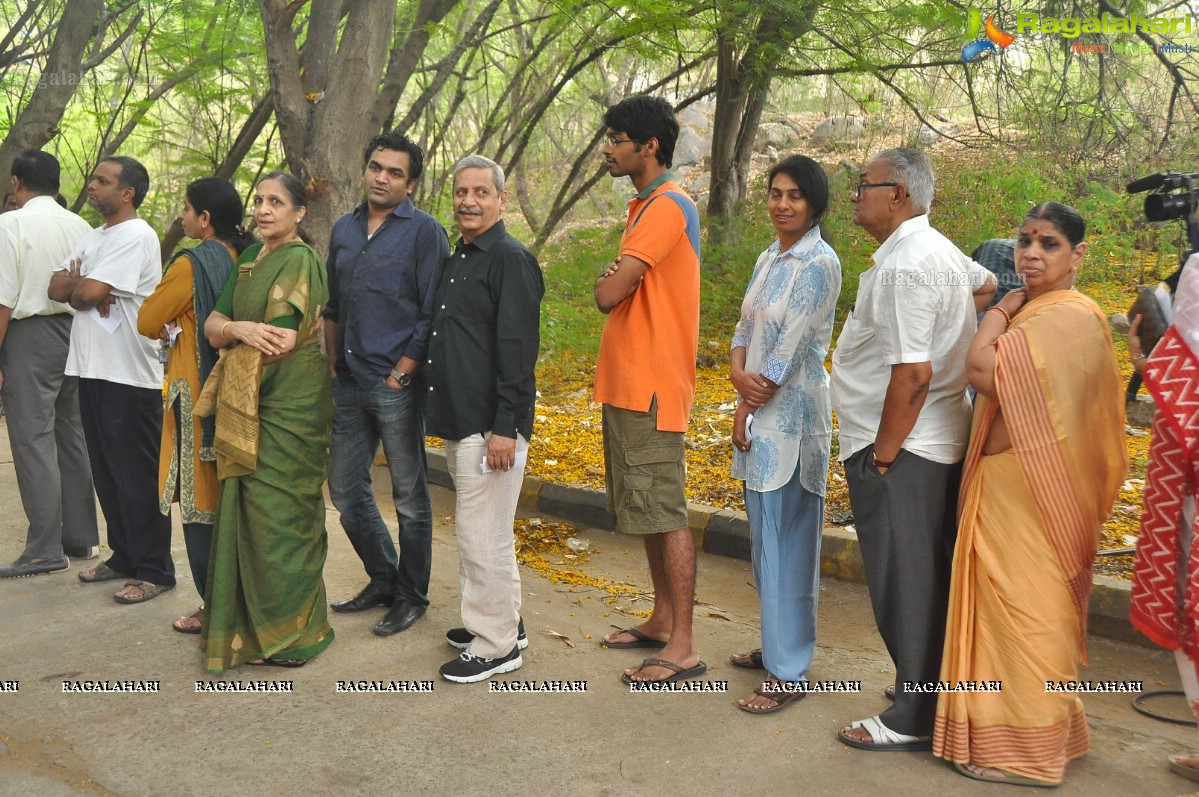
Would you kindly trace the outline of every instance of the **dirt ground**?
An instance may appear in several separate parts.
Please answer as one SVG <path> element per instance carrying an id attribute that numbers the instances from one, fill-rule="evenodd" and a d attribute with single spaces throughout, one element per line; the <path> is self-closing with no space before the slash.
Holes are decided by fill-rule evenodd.
<path id="1" fill-rule="evenodd" d="M 811 696 L 774 715 L 750 716 L 732 705 L 756 685 L 755 673 L 728 665 L 728 653 L 756 646 L 758 614 L 748 563 L 706 555 L 699 556 L 698 648 L 711 669 L 703 682 L 728 692 L 631 695 L 618 672 L 639 659 L 638 651 L 603 650 L 596 641 L 611 626 L 631 622 L 595 588 L 552 582 L 524 569 L 524 617 L 531 641 L 523 668 L 502 680 L 585 682 L 586 692 L 494 693 L 487 684 L 457 685 L 440 680 L 436 667 L 453 656 L 442 635 L 460 621 L 451 493 L 436 488 L 434 565 L 430 613 L 407 632 L 384 640 L 369 632 L 382 610 L 332 617 L 338 638 L 326 652 L 302 670 L 243 668 L 225 674 L 225 681 L 292 680 L 292 693 L 239 694 L 196 692 L 195 683 L 204 680 L 196 638 L 171 632 L 169 622 L 195 608 L 198 596 L 187 574 L 181 535 L 176 534 L 177 589 L 141 606 L 120 606 L 111 599 L 114 585 L 82 585 L 77 564 L 67 573 L 0 582 L 0 683 L 17 682 L 17 691 L 0 691 L 0 795 L 166 797 L 288 793 L 306 795 L 539 795 L 780 794 L 997 795 L 1004 789 L 967 780 L 927 753 L 870 753 L 847 748 L 834 738 L 837 727 L 883 709 L 882 689 L 894 676 L 872 621 L 865 587 L 832 580 L 823 581 L 814 679 L 861 681 L 861 692 Z M 1199 786 L 1167 771 L 1164 756 L 1199 744 L 1195 729 L 1155 721 L 1132 710 L 1127 694 L 1086 697 L 1094 749 L 1070 768 L 1058 795 L 1181 795 L 1199 792 Z M 1161 651 L 1094 637 L 1086 679 L 1143 680 L 1146 689 L 1178 688 L 1173 659 Z M 648 587 L 642 552 L 634 542 L 603 531 L 579 530 L 595 551 L 586 566 L 594 575 Z M 4 430 L 0 442 L 0 561 L 20 554 L 25 528 Z M 324 576 L 331 601 L 352 595 L 364 582 L 361 567 L 330 508 L 330 555 Z M 62 682 L 85 680 L 160 681 L 158 693 L 100 694 L 63 692 Z M 432 693 L 338 693 L 338 680 L 430 681 Z M 1173 712 L 1186 711 L 1178 698 L 1159 701 Z M 382 471 L 377 470 L 376 493 L 387 500 Z M 645 603 L 621 601 L 625 612 L 649 608 Z"/>

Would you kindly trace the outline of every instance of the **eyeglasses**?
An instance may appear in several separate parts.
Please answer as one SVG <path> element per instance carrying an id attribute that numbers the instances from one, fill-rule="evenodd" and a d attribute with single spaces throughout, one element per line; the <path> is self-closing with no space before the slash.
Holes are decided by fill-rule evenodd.
<path id="1" fill-rule="evenodd" d="M 642 143 L 643 139 L 619 138 L 615 136 L 606 136 L 605 139 L 610 146 L 617 146 L 626 143 Z"/>
<path id="2" fill-rule="evenodd" d="M 860 196 L 863 189 L 878 187 L 895 187 L 900 185 L 900 183 L 894 182 L 882 182 L 876 183 L 858 182 L 854 187 L 853 192 L 853 196 Z"/>

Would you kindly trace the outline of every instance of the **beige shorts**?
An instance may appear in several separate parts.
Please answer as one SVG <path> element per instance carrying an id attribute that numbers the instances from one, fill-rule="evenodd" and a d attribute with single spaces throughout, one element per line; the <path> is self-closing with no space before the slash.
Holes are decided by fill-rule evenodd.
<path id="1" fill-rule="evenodd" d="M 619 532 L 634 535 L 657 534 L 688 528 L 689 524 L 684 486 L 686 473 L 684 435 L 680 432 L 659 431 L 656 427 L 657 406 L 655 397 L 648 412 L 640 412 L 604 405 L 602 409 L 607 508 L 617 516 Z"/>

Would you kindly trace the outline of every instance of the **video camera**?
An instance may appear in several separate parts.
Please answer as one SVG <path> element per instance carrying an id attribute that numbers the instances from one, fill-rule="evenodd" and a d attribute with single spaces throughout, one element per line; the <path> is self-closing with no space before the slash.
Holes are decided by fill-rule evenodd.
<path id="1" fill-rule="evenodd" d="M 1139 316 L 1142 320 L 1138 332 L 1143 351 L 1151 352 L 1170 323 L 1169 308 L 1184 265 L 1192 252 L 1199 251 L 1199 222 L 1196 218 L 1196 210 L 1199 206 L 1199 173 L 1185 173 L 1170 171 L 1144 177 L 1127 184 L 1126 189 L 1130 195 L 1150 190 L 1144 201 L 1144 215 L 1149 222 L 1162 222 L 1176 219 L 1184 221 L 1187 231 L 1190 251 L 1183 253 L 1178 266 L 1158 287 L 1139 286 L 1137 299 L 1126 315 L 1131 320 Z M 1126 393 L 1127 401 L 1133 401 L 1141 383 L 1141 376 L 1135 373 L 1130 380 Z"/>
<path id="2" fill-rule="evenodd" d="M 1196 208 L 1199 204 L 1199 191 L 1194 184 L 1199 181 L 1199 173 L 1184 173 L 1169 171 L 1144 177 L 1129 183 L 1126 188 L 1130 194 L 1152 191 L 1144 200 L 1144 213 L 1147 221 L 1156 222 L 1193 217 Z M 1196 248 L 1196 242 L 1192 239 L 1192 247 Z"/>

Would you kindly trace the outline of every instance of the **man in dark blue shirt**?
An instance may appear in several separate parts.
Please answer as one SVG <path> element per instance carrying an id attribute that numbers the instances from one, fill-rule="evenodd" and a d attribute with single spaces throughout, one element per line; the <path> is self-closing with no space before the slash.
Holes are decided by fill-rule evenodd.
<path id="1" fill-rule="evenodd" d="M 1024 285 L 1015 270 L 1014 252 L 1016 240 L 997 238 L 986 241 L 973 250 L 971 258 L 997 276 L 998 288 L 988 307 L 995 306 L 1008 291 Z M 981 322 L 982 312 L 978 316 Z"/>
<path id="2" fill-rule="evenodd" d="M 449 254 L 448 237 L 437 220 L 415 208 L 408 195 L 423 171 L 423 151 L 397 130 L 374 138 L 364 151 L 364 202 L 334 223 L 327 258 L 330 300 L 323 314 L 335 405 L 329 481 L 331 499 L 341 514 L 341 522 L 371 581 L 355 597 L 330 605 L 337 612 L 358 612 L 378 605 L 391 607 L 373 631 L 383 637 L 405 630 L 427 611 L 431 560 L 432 521 L 424 452 L 426 391 L 420 370 L 427 357 L 434 297 L 442 267 Z M 370 470 L 381 442 L 392 477 L 392 493 L 399 524 L 399 557 L 372 493 Z"/>
<path id="3" fill-rule="evenodd" d="M 540 303 L 544 294 L 542 273 L 536 258 L 507 232 L 501 217 L 507 201 L 503 170 L 492 160 L 475 155 L 461 159 L 453 170 L 453 207 L 461 237 L 445 270 L 437 297 L 428 359 L 430 408 L 429 432 L 445 439 L 447 464 L 455 486 L 455 525 L 459 545 L 461 613 L 465 626 L 449 630 L 446 642 L 464 652 L 440 668 L 441 675 L 452 682 L 476 682 L 522 666 L 521 650 L 529 645 L 520 620 L 521 591 L 513 540 L 513 525 L 532 429 L 536 391 L 535 367 L 539 351 Z"/>

